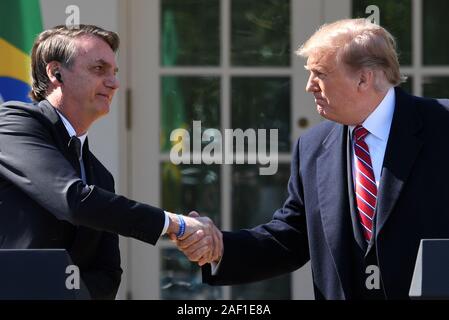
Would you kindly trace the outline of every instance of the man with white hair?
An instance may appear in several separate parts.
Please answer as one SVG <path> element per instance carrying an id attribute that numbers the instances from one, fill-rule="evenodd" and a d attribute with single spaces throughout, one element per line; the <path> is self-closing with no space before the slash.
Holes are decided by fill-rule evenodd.
<path id="1" fill-rule="evenodd" d="M 411 96 L 397 87 L 403 79 L 400 74 L 395 41 L 388 31 L 363 19 L 348 19 L 322 26 L 297 52 L 307 59 L 306 69 L 310 72 L 306 90 L 314 95 L 317 111 L 326 119 L 299 138 L 292 153 L 291 174 L 288 186 L 289 196 L 282 208 L 276 211 L 271 221 L 251 229 L 222 233 L 224 246 L 221 259 L 211 262 L 217 265 L 212 275 L 209 261 L 194 254 L 203 244 L 194 234 L 178 244 L 190 259 L 204 265 L 203 274 L 205 282 L 214 285 L 240 284 L 265 279 L 296 270 L 310 260 L 316 299 L 407 299 L 420 240 L 424 238 L 449 238 L 449 206 L 446 200 L 449 193 L 449 111 L 435 100 Z"/>

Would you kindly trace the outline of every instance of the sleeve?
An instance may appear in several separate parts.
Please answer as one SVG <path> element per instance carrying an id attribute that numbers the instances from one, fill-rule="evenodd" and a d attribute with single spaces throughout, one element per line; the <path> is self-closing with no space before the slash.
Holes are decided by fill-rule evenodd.
<path id="1" fill-rule="evenodd" d="M 224 252 L 220 265 L 215 274 L 211 276 L 211 267 L 208 263 L 202 269 L 204 282 L 213 285 L 225 285 L 246 283 L 263 280 L 296 270 L 309 260 L 309 253 L 303 191 L 299 167 L 299 139 L 293 151 L 291 166 L 291 173 L 288 185 L 288 197 L 283 206 L 275 212 L 271 221 L 253 228 L 232 232 L 223 232 Z"/>
<path id="2" fill-rule="evenodd" d="M 0 176 L 11 182 L 57 218 L 78 225 L 131 237 L 153 244 L 158 240 L 164 225 L 165 214 L 161 209 L 131 200 L 95 186 L 86 187 L 77 175 L 75 170 L 57 147 L 51 134 L 51 130 L 43 119 L 27 110 L 3 107 L 0 110 Z"/>
<path id="3" fill-rule="evenodd" d="M 99 245 L 95 259 L 92 263 L 95 267 L 86 269 L 82 272 L 81 276 L 88 289 L 92 299 L 101 300 L 111 300 L 115 299 L 121 280 L 122 273 L 119 248 L 119 240 L 117 235 L 106 232 L 103 232 L 101 241 Z"/>

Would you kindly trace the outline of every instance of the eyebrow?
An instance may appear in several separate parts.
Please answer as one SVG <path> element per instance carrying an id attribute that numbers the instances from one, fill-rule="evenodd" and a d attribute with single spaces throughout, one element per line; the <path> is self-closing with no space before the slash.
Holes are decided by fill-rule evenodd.
<path id="1" fill-rule="evenodd" d="M 100 58 L 100 59 L 95 60 L 95 63 L 99 63 L 103 65 L 104 66 L 106 66 L 110 68 L 113 66 L 111 64 L 107 62 L 103 59 Z M 116 71 L 116 74 L 119 70 L 119 69 L 117 66 L 114 70 L 115 73 Z"/>
<path id="2" fill-rule="evenodd" d="M 307 65 L 304 65 L 305 70 L 313 72 L 325 73 L 329 73 L 332 71 L 330 70 L 329 70 L 323 66 L 317 66 L 309 68 Z"/>
<path id="3" fill-rule="evenodd" d="M 309 68 L 307 65 L 304 65 L 305 70 L 312 71 L 316 71 L 320 72 L 325 70 L 324 67 L 322 67 L 318 66 Z"/>

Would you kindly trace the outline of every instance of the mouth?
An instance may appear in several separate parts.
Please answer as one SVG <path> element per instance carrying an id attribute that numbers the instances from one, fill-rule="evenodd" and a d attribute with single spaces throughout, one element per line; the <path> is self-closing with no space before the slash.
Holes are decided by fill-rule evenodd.
<path id="1" fill-rule="evenodd" d="M 326 100 L 322 94 L 322 92 L 316 92 L 314 93 L 313 94 L 314 98 L 316 103 L 325 103 L 326 101 Z"/>
<path id="2" fill-rule="evenodd" d="M 321 105 L 326 103 L 326 102 L 323 98 L 319 98 L 315 97 L 315 102 L 317 105 Z"/>
<path id="3" fill-rule="evenodd" d="M 106 94 L 98 94 L 96 95 L 106 100 L 110 103 L 112 101 L 112 97 Z"/>

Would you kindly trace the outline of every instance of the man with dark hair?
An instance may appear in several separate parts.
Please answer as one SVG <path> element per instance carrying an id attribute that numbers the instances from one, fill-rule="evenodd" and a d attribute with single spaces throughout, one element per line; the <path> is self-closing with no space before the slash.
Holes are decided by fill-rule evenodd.
<path id="1" fill-rule="evenodd" d="M 120 257 L 117 234 L 132 237 L 154 245 L 163 233 L 181 239 L 197 231 L 207 240 L 213 242 L 213 225 L 209 219 L 201 218 L 183 217 L 115 194 L 113 177 L 88 148 L 87 131 L 95 120 L 107 114 L 114 94 L 119 87 L 115 54 L 119 44 L 119 35 L 95 26 L 81 25 L 79 29 L 71 29 L 64 26 L 55 27 L 40 34 L 32 48 L 32 97 L 37 103 L 7 102 L 0 107 L 0 248 L 65 248 L 77 266 L 92 298 L 97 299 L 114 299 L 121 279 Z"/>
<path id="2" fill-rule="evenodd" d="M 73 40 L 82 36 L 92 36 L 97 37 L 105 42 L 114 53 L 118 50 L 120 42 L 118 35 L 116 33 L 104 30 L 96 26 L 89 25 L 85 25 L 78 28 L 67 28 L 64 26 L 59 26 L 45 31 L 40 34 L 36 40 L 32 49 L 31 58 L 32 77 L 33 79 L 31 97 L 34 101 L 41 101 L 46 99 L 48 89 L 51 83 L 46 70 L 48 64 L 52 61 L 61 63 L 64 67 L 68 68 L 72 66 L 77 52 L 77 46 Z"/>

